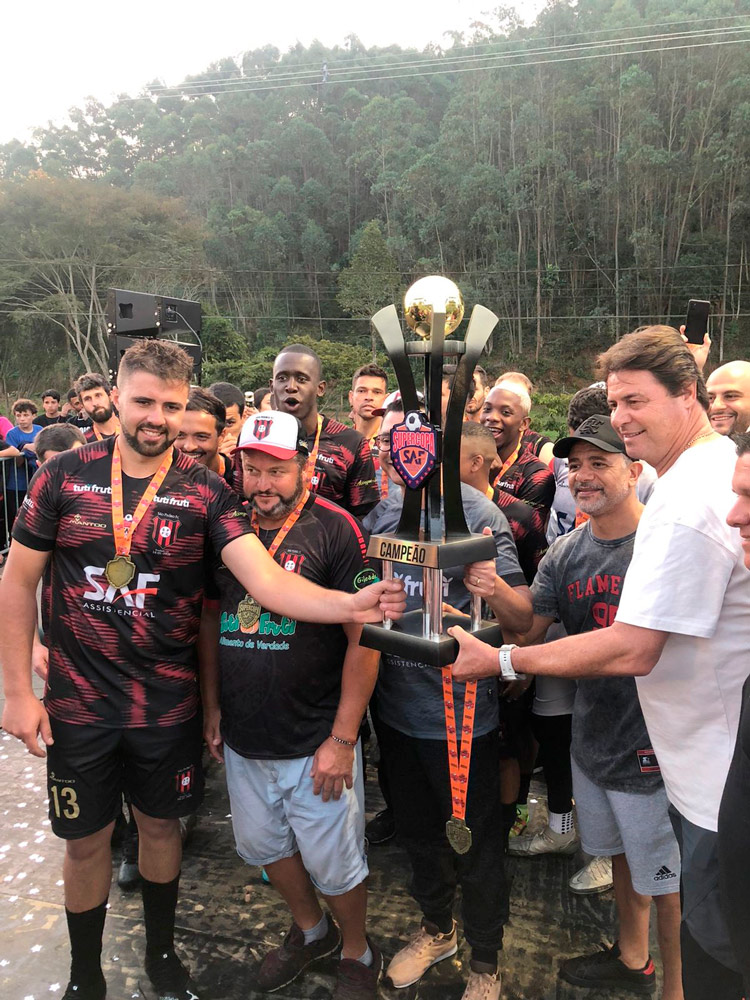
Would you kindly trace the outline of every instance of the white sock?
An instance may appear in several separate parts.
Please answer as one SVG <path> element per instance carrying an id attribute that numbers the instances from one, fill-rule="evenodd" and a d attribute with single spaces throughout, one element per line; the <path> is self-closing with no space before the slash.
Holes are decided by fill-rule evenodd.
<path id="1" fill-rule="evenodd" d="M 368 943 L 367 948 L 363 955 L 356 960 L 363 965 L 368 967 L 372 966 L 374 958 L 371 948 Z"/>
<path id="2" fill-rule="evenodd" d="M 303 930 L 304 938 L 304 944 L 306 945 L 322 939 L 326 934 L 328 930 L 328 921 L 326 916 L 324 913 L 319 922 L 313 927 L 307 930 Z"/>
<path id="3" fill-rule="evenodd" d="M 564 813 L 549 812 L 549 826 L 552 831 L 558 834 L 565 834 L 571 831 L 573 827 L 573 812 L 569 811 Z"/>

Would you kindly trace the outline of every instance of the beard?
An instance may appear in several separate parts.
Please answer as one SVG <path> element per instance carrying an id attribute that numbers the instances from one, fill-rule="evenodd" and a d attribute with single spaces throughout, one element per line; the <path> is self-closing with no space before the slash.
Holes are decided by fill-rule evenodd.
<path id="1" fill-rule="evenodd" d="M 596 496 L 581 500 L 578 495 L 581 488 L 591 488 L 590 484 L 577 484 L 573 496 L 577 506 L 582 512 L 591 516 L 595 516 L 607 513 L 621 504 L 627 498 L 631 487 L 627 484 L 623 484 L 621 488 L 613 488 L 608 491 L 601 490 Z"/>
<path id="2" fill-rule="evenodd" d="M 295 489 L 292 495 L 285 497 L 278 496 L 276 504 L 269 510 L 262 510 L 255 504 L 255 498 L 260 494 L 256 493 L 252 494 L 248 498 L 256 512 L 262 517 L 274 520 L 286 519 L 296 507 L 303 494 L 305 488 L 303 470 L 300 469 Z"/>
<path id="3" fill-rule="evenodd" d="M 122 433 L 128 445 L 137 453 L 145 457 L 154 457 L 162 454 L 168 450 L 173 444 L 176 436 L 170 440 L 168 434 L 167 428 L 158 428 L 163 431 L 163 437 L 157 440 L 145 442 L 138 439 L 137 434 L 140 429 L 144 427 L 148 427 L 153 430 L 149 425 L 144 424 L 137 427 L 135 434 L 130 433 L 122 424 L 121 429 Z"/>
<path id="4" fill-rule="evenodd" d="M 98 407 L 94 409 L 90 415 L 92 421 L 96 423 L 105 423 L 113 416 L 113 409 L 111 405 L 108 407 Z"/>

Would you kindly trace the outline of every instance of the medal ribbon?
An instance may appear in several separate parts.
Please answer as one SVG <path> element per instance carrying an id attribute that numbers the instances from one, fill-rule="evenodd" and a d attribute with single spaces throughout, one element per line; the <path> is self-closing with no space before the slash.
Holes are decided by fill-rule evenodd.
<path id="1" fill-rule="evenodd" d="M 127 525 L 124 520 L 121 456 L 117 438 L 115 441 L 112 458 L 111 481 L 112 509 L 112 522 L 117 556 L 129 557 L 134 534 L 165 478 L 173 461 L 173 449 L 169 448 L 162 464 L 153 477 L 140 500 L 131 520 Z"/>
<path id="2" fill-rule="evenodd" d="M 455 818 L 465 823 L 467 794 L 476 704 L 477 680 L 467 682 L 465 686 L 464 703 L 460 751 L 458 747 L 451 666 L 444 666 L 442 670 L 443 697 L 447 736 L 452 808 L 452 813 Z"/>
<path id="3" fill-rule="evenodd" d="M 309 456 L 306 468 L 305 478 L 307 487 L 317 486 L 317 478 L 315 470 L 315 466 L 318 454 L 323 421 L 323 416 L 319 414 L 317 420 L 317 430 L 312 450 Z"/>
<path id="4" fill-rule="evenodd" d="M 281 544 L 298 519 L 310 495 L 309 491 L 305 489 L 301 498 L 294 510 L 290 513 L 277 533 L 271 545 L 268 549 L 269 556 L 273 559 Z M 251 525 L 256 534 L 258 533 L 258 517 L 257 512 L 253 509 L 251 516 Z"/>
<path id="5" fill-rule="evenodd" d="M 98 426 L 92 419 L 92 429 L 94 434 L 97 441 L 102 441 L 105 437 L 99 430 Z M 119 434 L 121 429 L 119 419 L 115 417 L 116 424 L 116 428 L 113 435 Z"/>
<path id="6" fill-rule="evenodd" d="M 486 489 L 485 493 L 488 498 L 488 499 L 493 500 L 494 498 L 494 490 L 493 486 L 489 485 Z"/>
<path id="7" fill-rule="evenodd" d="M 500 482 L 500 481 L 511 467 L 517 460 L 520 453 L 522 441 L 522 434 L 519 438 L 518 444 L 515 450 L 509 458 L 503 465 L 494 482 Z"/>

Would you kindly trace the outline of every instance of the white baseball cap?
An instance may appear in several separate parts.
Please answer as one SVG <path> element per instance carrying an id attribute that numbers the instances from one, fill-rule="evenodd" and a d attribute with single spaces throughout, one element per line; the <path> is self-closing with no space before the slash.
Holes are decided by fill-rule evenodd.
<path id="1" fill-rule="evenodd" d="M 241 450 L 258 450 L 281 460 L 286 460 L 294 457 L 298 454 L 308 455 L 309 451 L 301 422 L 293 414 L 272 410 L 249 416 L 243 425 L 237 448 Z"/>

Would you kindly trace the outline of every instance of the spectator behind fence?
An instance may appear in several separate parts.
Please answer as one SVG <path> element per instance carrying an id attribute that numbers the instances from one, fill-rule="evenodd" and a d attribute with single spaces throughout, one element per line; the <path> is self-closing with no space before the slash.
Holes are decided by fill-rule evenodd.
<path id="1" fill-rule="evenodd" d="M 14 402 L 12 410 L 16 420 L 16 426 L 10 429 L 5 438 L 7 444 L 17 448 L 20 454 L 6 471 L 6 509 L 9 528 L 13 523 L 17 512 L 25 496 L 28 483 L 38 466 L 34 441 L 42 428 L 34 421 L 38 411 L 36 405 L 29 398 L 20 398 Z"/>
<path id="2" fill-rule="evenodd" d="M 54 389 L 47 389 L 42 394 L 42 405 L 44 410 L 44 414 L 37 417 L 36 422 L 42 428 L 64 422 L 65 419 L 60 409 L 60 393 Z"/>

